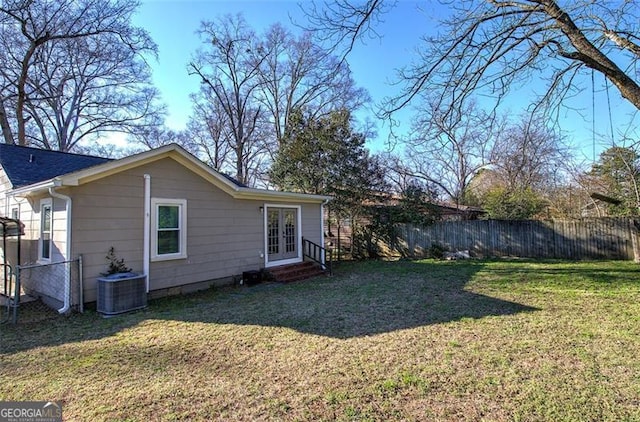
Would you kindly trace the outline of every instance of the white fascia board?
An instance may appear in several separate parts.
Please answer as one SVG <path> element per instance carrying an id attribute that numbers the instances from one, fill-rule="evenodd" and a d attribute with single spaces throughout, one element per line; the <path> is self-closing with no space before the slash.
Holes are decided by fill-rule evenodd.
<path id="1" fill-rule="evenodd" d="M 234 198 L 239 199 L 271 200 L 277 200 L 289 202 L 321 203 L 323 203 L 333 198 L 329 196 L 308 194 L 289 192 L 273 191 L 261 189 L 249 188 L 238 188 L 233 196 Z"/>
<path id="2" fill-rule="evenodd" d="M 170 144 L 162 147 L 119 159 L 111 161 L 59 177 L 64 186 L 76 186 L 91 181 L 135 167 L 156 161 L 165 158 L 171 158 L 200 175 L 227 193 L 233 195 L 239 188 L 234 184 L 178 145 L 174 144 Z"/>
<path id="3" fill-rule="evenodd" d="M 68 186 L 75 186 L 112 174 L 118 173 L 127 169 L 134 167 L 166 157 L 172 151 L 177 150 L 173 143 L 153 150 L 146 151 L 126 157 L 110 161 L 60 176 L 63 185 Z"/>
<path id="4" fill-rule="evenodd" d="M 54 187 L 60 186 L 60 180 L 55 179 L 48 180 L 29 185 L 14 189 L 8 192 L 8 195 L 15 196 L 27 196 L 31 194 L 43 191 L 48 191 L 49 188 Z"/>
<path id="5" fill-rule="evenodd" d="M 25 195 L 36 192 L 46 190 L 50 187 L 69 186 L 75 186 L 112 174 L 166 157 L 170 157 L 199 174 L 216 186 L 224 191 L 235 199 L 244 199 L 309 203 L 320 203 L 332 200 L 331 196 L 276 191 L 238 186 L 216 171 L 176 144 L 170 144 L 158 148 L 101 164 L 31 185 L 19 188 L 9 193 L 16 195 Z"/>

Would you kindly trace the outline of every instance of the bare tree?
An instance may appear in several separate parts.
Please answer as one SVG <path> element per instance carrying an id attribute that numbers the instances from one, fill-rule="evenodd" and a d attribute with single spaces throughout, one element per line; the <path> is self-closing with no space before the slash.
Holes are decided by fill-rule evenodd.
<path id="1" fill-rule="evenodd" d="M 276 141 L 276 146 L 280 145 L 292 111 L 296 109 L 305 110 L 311 114 L 310 118 L 319 118 L 333 111 L 343 109 L 356 110 L 369 99 L 365 90 L 356 87 L 347 62 L 340 63 L 339 59 L 313 41 L 310 33 L 306 32 L 297 37 L 280 24 L 274 24 L 267 30 L 262 39 L 261 46 L 266 55 L 259 70 L 260 86 L 260 101 L 268 111 Z"/>
<path id="2" fill-rule="evenodd" d="M 385 173 L 385 177 L 391 191 L 396 193 L 400 193 L 415 185 L 420 185 L 420 178 L 414 175 L 412 170 L 408 166 L 405 159 L 395 151 L 385 151 L 378 154 L 381 166 L 384 168 Z"/>
<path id="3" fill-rule="evenodd" d="M 635 68 L 640 57 L 640 10 L 637 2 L 623 0 L 603 2 L 587 0 L 564 2 L 549 0 L 471 0 L 460 2 L 446 2 L 452 13 L 437 36 L 424 38 L 425 44 L 415 64 L 401 72 L 400 76 L 404 86 L 402 93 L 389 101 L 385 108 L 386 115 L 406 106 L 415 96 L 427 89 L 437 89 L 442 94 L 441 100 L 453 110 L 478 90 L 495 96 L 498 103 L 513 88 L 534 79 L 547 78 L 547 88 L 535 102 L 536 106 L 553 110 L 580 87 L 580 77 L 592 70 L 601 74 L 634 106 L 640 110 L 640 89 Z M 379 0 L 370 0 L 361 3 L 349 0 L 340 0 L 326 7 L 307 7 L 311 25 L 329 37 L 335 43 L 347 44 L 349 50 L 358 38 L 369 36 L 377 21 L 389 5 Z"/>
<path id="4" fill-rule="evenodd" d="M 571 161 L 567 150 L 558 134 L 547 126 L 542 118 L 523 117 L 517 124 L 506 123 L 503 129 L 496 133 L 486 166 L 474 175 L 467 186 L 466 205 L 481 205 L 491 218 L 515 219 L 530 218 L 543 212 L 547 215 L 567 215 L 566 210 L 576 189 L 569 184 L 569 178 Z"/>
<path id="5" fill-rule="evenodd" d="M 524 116 L 519 123 L 510 126 L 500 133 L 492 152 L 492 168 L 499 177 L 504 187 L 510 191 L 530 189 L 541 193 L 553 187 L 555 181 L 562 179 L 564 171 L 570 161 L 570 154 L 561 137 L 546 125 L 543 118 L 539 117 L 532 119 Z"/>
<path id="6" fill-rule="evenodd" d="M 32 141 L 28 135 L 32 130 L 35 137 L 40 138 L 44 147 L 52 147 L 52 138 L 57 135 L 58 148 L 69 151 L 85 134 L 113 130 L 121 130 L 156 110 L 151 105 L 155 92 L 148 84 L 150 77 L 144 61 L 144 54 L 155 54 L 156 48 L 146 31 L 131 25 L 131 18 L 139 3 L 122 0 L 45 0 L 41 1 L 7 0 L 0 7 L 0 37 L 1 51 L 0 78 L 2 90 L 0 105 L 0 121 L 5 142 L 25 145 Z M 10 120 L 15 119 L 15 140 Z M 33 122 L 33 127 L 28 127 L 28 122 Z M 120 111 L 114 115 L 115 108 Z"/>
<path id="7" fill-rule="evenodd" d="M 251 179 L 258 181 L 266 171 L 281 144 L 293 110 L 304 110 L 314 119 L 340 109 L 356 109 L 369 99 L 365 90 L 356 88 L 347 63 L 340 63 L 338 59 L 316 44 L 306 32 L 297 37 L 280 24 L 274 24 L 261 35 L 255 34 L 241 14 L 234 16 L 227 15 L 211 22 L 202 22 L 200 34 L 205 45 L 189 65 L 190 73 L 199 76 L 202 81 L 201 89 L 193 98 L 195 108 L 191 128 L 199 141 L 201 154 L 218 169 L 232 167 L 237 179 L 245 184 Z"/>
<path id="8" fill-rule="evenodd" d="M 174 143 L 179 145 L 189 151 L 194 152 L 196 149 L 196 144 L 191 137 L 186 131 L 174 130 L 167 127 L 163 122 L 160 121 L 155 124 L 143 129 L 138 130 L 134 135 L 128 138 L 130 147 L 126 150 L 133 152 L 138 152 L 146 150 L 153 149 L 166 145 Z"/>
<path id="9" fill-rule="evenodd" d="M 187 125 L 187 131 L 194 144 L 196 149 L 195 154 L 201 157 L 213 168 L 219 171 L 226 171 L 229 167 L 233 168 L 233 163 L 230 162 L 231 154 L 231 146 L 227 140 L 232 136 L 229 132 L 229 127 L 222 104 L 217 99 L 212 97 L 210 90 L 203 88 L 198 95 L 192 95 L 193 105 L 193 113 Z"/>
<path id="10" fill-rule="evenodd" d="M 26 135 L 28 144 L 69 152 L 80 142 L 108 132 L 120 132 L 134 134 L 139 131 L 147 131 L 146 126 L 158 124 L 154 116 L 162 113 L 162 108 L 157 104 L 158 92 L 151 84 L 151 74 L 149 68 L 134 51 L 117 43 L 111 36 L 103 36 L 63 40 L 43 46 L 39 51 L 33 74 L 29 82 L 32 92 L 24 113 L 29 117 L 35 131 L 32 136 L 27 130 Z"/>
<path id="11" fill-rule="evenodd" d="M 343 58 L 352 50 L 357 40 L 366 37 L 379 37 L 375 26 L 382 21 L 384 15 L 397 4 L 397 1 L 369 0 L 358 3 L 351 0 L 336 0 L 332 2 L 321 2 L 319 6 L 315 0 L 301 6 L 309 20 L 309 25 L 304 28 L 314 33 L 319 40 L 329 44 L 331 50 L 340 51 Z"/>
<path id="12" fill-rule="evenodd" d="M 200 77 L 202 84 L 201 94 L 210 96 L 220 104 L 230 129 L 229 134 L 235 161 L 235 176 L 241 183 L 247 183 L 251 176 L 248 172 L 254 165 L 253 160 L 257 160 L 265 151 L 264 141 L 257 137 L 258 127 L 262 119 L 263 110 L 258 106 L 257 97 L 260 84 L 259 70 L 268 53 L 258 44 L 256 35 L 248 26 L 242 15 L 226 15 L 214 21 L 202 22 L 199 32 L 205 46 L 196 53 L 196 57 L 189 65 L 190 74 Z"/>
<path id="13" fill-rule="evenodd" d="M 548 217 L 553 218 L 572 219 L 590 216 L 599 216 L 601 212 L 600 205 L 590 197 L 588 191 L 586 191 L 582 185 L 583 181 L 572 180 L 566 180 L 550 189 L 545 197 L 548 205 L 546 212 Z"/>
<path id="14" fill-rule="evenodd" d="M 420 110 L 414 125 L 414 135 L 407 143 L 406 164 L 413 176 L 430 184 L 434 184 L 458 205 L 463 203 L 468 186 L 473 177 L 482 169 L 491 164 L 493 156 L 493 147 L 497 136 L 502 129 L 503 123 L 480 109 L 473 102 L 452 112 L 441 109 L 437 102 L 425 99 L 426 109 Z"/>

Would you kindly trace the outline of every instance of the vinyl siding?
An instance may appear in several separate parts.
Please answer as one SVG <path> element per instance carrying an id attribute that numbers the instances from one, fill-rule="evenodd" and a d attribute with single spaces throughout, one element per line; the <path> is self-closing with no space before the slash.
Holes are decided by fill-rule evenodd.
<path id="1" fill-rule="evenodd" d="M 28 265 L 42 263 L 39 259 L 40 215 L 40 200 L 46 198 L 51 199 L 53 216 L 51 254 L 50 263 L 66 261 L 66 232 L 67 228 L 66 219 L 66 206 L 65 201 L 47 196 L 42 195 L 26 199 L 22 197 L 15 202 L 12 198 L 10 202 L 11 207 L 19 205 L 19 217 L 25 226 L 25 234 L 21 239 L 21 265 Z M 64 289 L 55 268 L 47 266 L 36 272 L 28 271 L 22 273 L 21 280 L 22 286 L 26 292 L 38 296 L 43 296 L 53 299 L 57 303 L 62 303 Z M 17 238 L 8 238 L 7 262 L 15 268 L 17 262 Z"/>
<path id="2" fill-rule="evenodd" d="M 52 226 L 52 243 L 51 262 L 60 262 L 68 260 L 70 258 L 66 256 L 67 244 L 67 223 L 66 204 L 64 200 L 56 198 L 51 198 L 52 200 L 53 219 Z M 39 215 L 40 205 L 39 200 L 36 204 L 38 213 L 36 233 L 39 239 L 40 220 Z"/>
<path id="3" fill-rule="evenodd" d="M 85 301 L 94 301 L 96 297 L 96 280 L 107 268 L 106 255 L 112 246 L 117 257 L 124 259 L 127 266 L 138 272 L 142 272 L 143 250 L 142 246 L 144 213 L 143 202 L 143 191 L 144 187 L 142 175 L 137 175 L 132 170 L 98 180 L 88 184 L 60 191 L 72 197 L 73 201 L 72 231 L 72 254 L 77 257 L 80 253 L 83 257 L 83 268 L 85 296 Z"/>
<path id="4" fill-rule="evenodd" d="M 260 208 L 265 202 L 254 200 L 236 200 L 169 157 L 156 162 L 125 171 L 84 185 L 60 190 L 73 198 L 73 255 L 83 254 L 85 301 L 95 301 L 96 279 L 106 268 L 105 257 L 110 247 L 114 247 L 117 256 L 125 259 L 125 263 L 135 271 L 141 272 L 143 267 L 144 174 L 151 175 L 151 196 L 156 198 L 177 199 L 187 199 L 187 259 L 151 262 L 149 282 L 151 291 L 211 280 L 222 279 L 238 275 L 245 271 L 264 267 L 264 237 L 263 218 Z M 320 204 L 302 204 L 302 235 L 316 242 L 320 242 Z"/>
<path id="5" fill-rule="evenodd" d="M 22 248 L 21 252 L 23 265 L 32 264 L 37 263 L 39 256 L 40 220 L 40 200 L 47 198 L 51 199 L 53 216 L 52 237 L 52 247 L 51 262 L 58 262 L 66 260 L 66 232 L 67 228 L 66 217 L 66 206 L 65 201 L 43 195 L 27 198 L 10 199 L 9 204 L 9 214 L 11 207 L 19 207 L 19 218 L 25 226 L 25 233 L 22 237 Z"/>
<path id="6" fill-rule="evenodd" d="M 322 235 L 321 232 L 321 217 L 320 204 L 306 204 L 302 206 L 302 216 L 301 220 L 303 237 L 317 244 L 321 244 Z"/>
<path id="7" fill-rule="evenodd" d="M 10 213 L 10 209 L 7 208 L 7 199 L 5 194 L 3 193 L 9 191 L 12 187 L 11 183 L 2 167 L 0 165 L 0 192 L 3 192 L 0 195 L 0 213 L 5 217 L 11 217 Z"/>

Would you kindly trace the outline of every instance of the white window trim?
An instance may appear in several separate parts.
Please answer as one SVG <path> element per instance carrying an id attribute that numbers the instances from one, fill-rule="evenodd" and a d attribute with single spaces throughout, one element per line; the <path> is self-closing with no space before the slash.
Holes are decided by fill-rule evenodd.
<path id="1" fill-rule="evenodd" d="M 187 259 L 187 199 L 181 199 L 157 198 L 151 198 L 151 261 L 161 261 L 183 259 Z M 179 212 L 180 246 L 180 250 L 178 253 L 166 254 L 158 254 L 157 249 L 158 227 L 157 229 L 158 220 L 157 222 L 158 206 L 179 206 Z"/>
<path id="2" fill-rule="evenodd" d="M 264 247 L 264 262 L 265 268 L 269 268 L 275 266 L 285 265 L 302 262 L 303 261 L 302 250 L 302 206 L 298 205 L 280 204 L 265 203 L 263 206 L 263 225 Z M 297 209 L 297 257 L 286 259 L 273 261 L 269 261 L 267 231 L 267 222 L 268 208 L 288 208 Z"/>
<path id="3" fill-rule="evenodd" d="M 52 198 L 45 198 L 40 200 L 39 207 L 39 215 L 40 213 L 38 232 L 38 256 L 37 263 L 51 263 L 53 252 L 53 228 L 54 214 L 53 203 Z M 45 258 L 41 255 L 43 255 L 43 245 L 44 241 L 42 237 L 43 229 L 43 208 L 48 205 L 51 208 L 50 217 L 49 248 L 49 258 Z"/>

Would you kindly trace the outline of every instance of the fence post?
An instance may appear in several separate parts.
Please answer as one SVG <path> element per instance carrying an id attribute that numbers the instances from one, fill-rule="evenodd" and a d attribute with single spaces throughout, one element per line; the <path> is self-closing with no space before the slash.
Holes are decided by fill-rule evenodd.
<path id="1" fill-rule="evenodd" d="M 79 312 L 82 313 L 84 312 L 84 303 L 83 280 L 83 267 L 82 256 L 81 253 L 78 257 L 78 276 L 79 282 L 78 280 L 79 288 Z"/>
<path id="2" fill-rule="evenodd" d="M 17 324 L 18 312 L 18 308 L 20 303 L 21 281 L 21 269 L 19 265 L 16 268 L 16 278 L 14 294 L 13 305 L 13 309 L 12 324 Z"/>
<path id="3" fill-rule="evenodd" d="M 633 218 L 629 218 L 629 227 L 634 258 L 634 262 L 640 263 L 640 247 L 638 239 L 638 235 L 639 229 L 637 221 Z"/>

